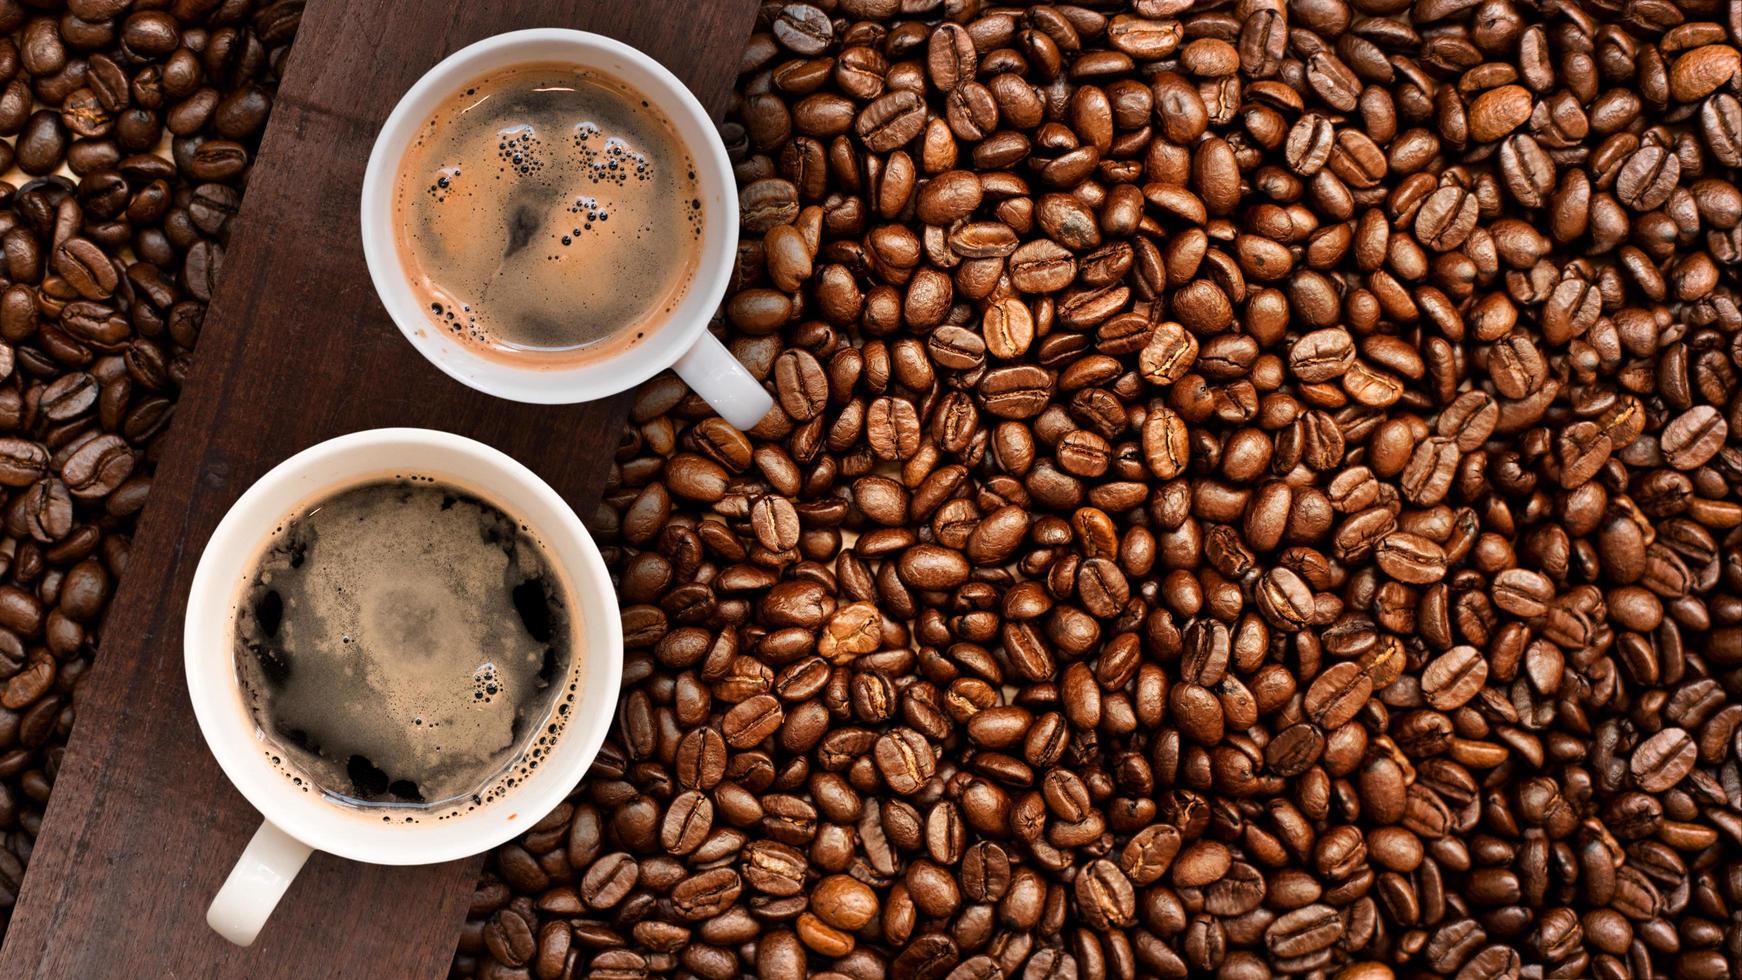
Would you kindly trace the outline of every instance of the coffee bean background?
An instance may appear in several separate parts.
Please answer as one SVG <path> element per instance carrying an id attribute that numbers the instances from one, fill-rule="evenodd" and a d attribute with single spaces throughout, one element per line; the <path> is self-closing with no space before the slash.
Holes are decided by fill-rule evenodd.
<path id="1" fill-rule="evenodd" d="M 150 491 L 157 452 L 198 340 L 203 313 L 222 265 L 224 245 L 302 8 L 301 0 L 40 0 L 0 0 L 0 174 L 0 259 L 0 641 L 0 929 L 11 912 L 73 719 L 77 687 L 91 666 L 109 599 L 127 564 L 131 528 Z"/>
<path id="2" fill-rule="evenodd" d="M 598 763 L 570 800 L 488 861 L 452 969 L 460 977 L 896 977 L 1727 977 L 1742 958 L 1742 325 L 1736 264 L 1742 260 L 1742 15 L 1733 3 L 1485 0 L 1168 0 L 1003 7 L 967 0 L 764 3 L 724 131 L 742 192 L 742 240 L 720 330 L 778 401 L 753 432 L 733 431 L 671 377 L 641 389 L 595 526 L 618 580 L 628 652 L 619 717 Z"/>
<path id="3" fill-rule="evenodd" d="M 1740 15 L 1722 3 L 1178 2 L 1008 8 L 948 0 L 843 0 L 766 6 L 725 129 L 739 173 L 744 239 L 720 329 L 777 396 L 777 410 L 747 436 L 724 425 L 670 378 L 642 389 L 596 526 L 619 580 L 629 652 L 620 717 L 600 764 L 571 800 L 491 858 L 453 965 L 457 976 L 897 976 L 1726 976 L 1742 952 L 1742 778 L 1735 731 L 1742 720 L 1742 339 L 1735 265 L 1742 255 Z M 235 0 L 0 2 L 0 165 L 21 175 L 0 188 L 0 905 L 14 898 L 180 381 L 185 375 L 300 3 Z"/>

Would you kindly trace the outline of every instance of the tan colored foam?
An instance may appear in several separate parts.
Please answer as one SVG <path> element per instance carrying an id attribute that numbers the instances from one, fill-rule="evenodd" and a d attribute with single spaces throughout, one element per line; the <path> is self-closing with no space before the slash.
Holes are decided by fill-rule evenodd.
<path id="1" fill-rule="evenodd" d="M 537 64 L 492 74 L 467 86 L 435 111 L 405 154 L 396 179 L 394 214 L 397 248 L 433 323 L 474 343 L 486 356 L 528 366 L 559 367 L 619 349 L 655 328 L 682 297 L 699 264 L 704 217 L 691 158 L 665 115 L 617 81 L 566 66 Z"/>

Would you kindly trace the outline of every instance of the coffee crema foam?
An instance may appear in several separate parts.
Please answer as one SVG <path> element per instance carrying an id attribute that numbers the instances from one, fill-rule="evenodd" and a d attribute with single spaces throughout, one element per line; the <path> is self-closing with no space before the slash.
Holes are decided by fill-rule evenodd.
<path id="1" fill-rule="evenodd" d="M 705 219 L 694 162 L 669 119 L 643 96 L 610 77 L 565 65 L 545 64 L 498 70 L 461 88 L 425 121 L 399 164 L 393 201 L 396 244 L 412 286 L 434 324 L 466 341 L 486 357 L 523 367 L 558 368 L 618 352 L 657 328 L 682 299 L 698 268 Z"/>
<path id="2" fill-rule="evenodd" d="M 240 595 L 235 620 L 235 659 L 243 698 L 268 748 L 267 757 L 292 782 L 348 808 L 379 812 L 384 820 L 450 817 L 495 801 L 527 778 L 553 749 L 574 706 L 579 674 L 573 669 L 578 632 L 571 595 L 531 532 L 497 507 L 426 477 L 398 477 L 337 491 L 300 510 L 281 525 L 254 564 Z"/>

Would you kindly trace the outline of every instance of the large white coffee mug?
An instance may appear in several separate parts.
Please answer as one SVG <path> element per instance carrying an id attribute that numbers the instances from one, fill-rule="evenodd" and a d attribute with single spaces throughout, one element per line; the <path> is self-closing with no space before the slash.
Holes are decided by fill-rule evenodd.
<path id="1" fill-rule="evenodd" d="M 627 390 L 670 366 L 729 423 L 743 430 L 754 426 L 773 405 L 769 394 L 706 328 L 723 299 L 736 253 L 739 205 L 732 169 L 723 142 L 708 115 L 686 86 L 650 56 L 611 38 L 569 29 L 533 29 L 500 34 L 459 50 L 428 71 L 401 99 L 378 135 L 364 177 L 361 207 L 362 238 L 367 264 L 377 292 L 399 329 L 426 358 L 452 377 L 480 391 L 518 401 L 549 404 L 589 401 Z M 563 63 L 609 75 L 641 93 L 666 115 L 694 160 L 705 226 L 697 271 L 678 305 L 646 338 L 615 353 L 565 366 L 546 368 L 518 366 L 485 359 L 474 346 L 435 325 L 412 288 L 394 237 L 394 193 L 400 163 L 420 126 L 454 93 L 492 71 L 537 63 Z"/>
<path id="2" fill-rule="evenodd" d="M 351 433 L 308 448 L 273 468 L 236 500 L 207 543 L 194 577 L 186 612 L 184 661 L 189 694 L 202 735 L 228 778 L 265 819 L 207 911 L 209 925 L 232 942 L 249 945 L 313 849 L 376 864 L 403 865 L 442 862 L 488 850 L 526 831 L 562 801 L 586 773 L 603 742 L 615 712 L 623 660 L 620 614 L 608 571 L 592 538 L 564 500 L 532 471 L 500 451 L 459 435 L 423 429 L 390 428 Z M 539 765 L 496 801 L 440 818 L 382 821 L 383 810 L 348 806 L 300 785 L 271 760 L 273 748 L 245 703 L 236 667 L 235 618 L 256 559 L 285 519 L 324 496 L 367 482 L 415 474 L 472 492 L 525 523 L 542 544 L 576 608 L 572 661 L 580 689 L 561 736 Z"/>

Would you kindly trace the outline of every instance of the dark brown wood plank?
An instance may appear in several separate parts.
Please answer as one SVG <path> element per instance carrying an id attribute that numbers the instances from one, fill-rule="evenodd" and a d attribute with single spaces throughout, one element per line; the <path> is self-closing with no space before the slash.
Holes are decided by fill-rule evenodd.
<path id="1" fill-rule="evenodd" d="M 254 479 L 295 451 L 343 432 L 385 425 L 419 425 L 459 432 L 498 446 L 542 474 L 584 516 L 593 513 L 626 410 L 625 399 L 579 407 L 530 408 L 473 393 L 429 366 L 398 334 L 373 294 L 361 253 L 356 206 L 373 135 L 401 94 L 420 74 L 451 51 L 496 32 L 532 26 L 578 27 L 609 34 L 640 47 L 672 68 L 717 114 L 724 107 L 757 0 L 553 0 L 453 3 L 310 0 L 202 337 L 197 366 L 185 391 L 93 671 L 79 691 L 76 724 L 0 959 L 0 977 L 444 976 L 482 858 L 423 868 L 389 869 L 316 856 L 303 871 L 252 949 L 232 947 L 205 927 L 205 907 L 261 819 L 230 786 L 199 737 L 183 684 L 180 636 L 187 590 L 201 548 L 225 510 Z"/>

